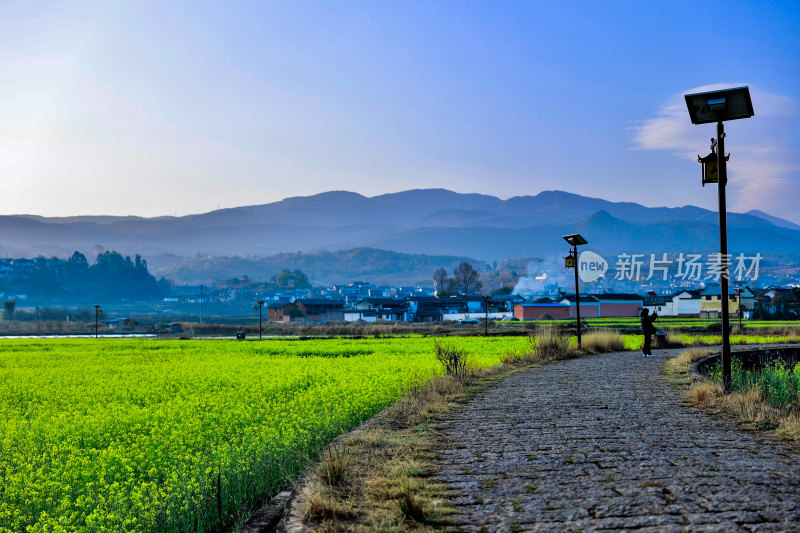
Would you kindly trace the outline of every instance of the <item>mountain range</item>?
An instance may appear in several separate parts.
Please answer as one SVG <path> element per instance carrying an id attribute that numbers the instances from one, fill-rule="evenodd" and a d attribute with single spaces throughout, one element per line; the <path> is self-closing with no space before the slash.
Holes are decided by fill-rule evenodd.
<path id="1" fill-rule="evenodd" d="M 75 249 L 87 252 L 106 250 L 143 254 L 156 274 L 174 272 L 190 258 L 232 256 L 256 258 L 284 253 L 315 253 L 364 247 L 408 254 L 444 255 L 486 261 L 501 261 L 508 258 L 540 258 L 564 255 L 567 247 L 561 235 L 578 232 L 588 239 L 590 248 L 606 256 L 623 252 L 635 253 L 693 251 L 712 252 L 718 249 L 718 213 L 690 205 L 674 208 L 645 206 L 627 202 L 616 202 L 559 191 L 545 191 L 533 196 L 517 196 L 505 200 L 487 195 L 458 193 L 442 189 L 419 189 L 371 197 L 345 191 L 334 191 L 303 197 L 294 197 L 267 204 L 216 210 L 207 213 L 177 217 L 92 216 L 50 218 L 33 215 L 0 215 L 0 245 L 5 256 L 44 255 L 69 256 Z M 786 257 L 800 257 L 800 225 L 757 211 L 728 214 L 729 251 Z M 215 269 L 215 276 L 224 277 L 225 271 Z M 242 274 L 231 270 L 230 276 Z"/>

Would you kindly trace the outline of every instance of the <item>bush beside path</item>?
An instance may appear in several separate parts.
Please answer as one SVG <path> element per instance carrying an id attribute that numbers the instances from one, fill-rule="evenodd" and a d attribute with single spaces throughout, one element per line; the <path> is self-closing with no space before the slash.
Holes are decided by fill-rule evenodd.
<path id="1" fill-rule="evenodd" d="M 641 531 L 800 531 L 800 454 L 779 440 L 739 430 L 733 423 L 714 419 L 687 404 L 660 373 L 665 358 L 677 355 L 681 350 L 663 350 L 651 359 L 629 351 L 562 361 L 511 376 L 469 401 L 440 427 L 451 444 L 441 455 L 437 478 L 448 486 L 459 512 L 454 517 L 461 531 L 577 531 L 634 529 Z"/>

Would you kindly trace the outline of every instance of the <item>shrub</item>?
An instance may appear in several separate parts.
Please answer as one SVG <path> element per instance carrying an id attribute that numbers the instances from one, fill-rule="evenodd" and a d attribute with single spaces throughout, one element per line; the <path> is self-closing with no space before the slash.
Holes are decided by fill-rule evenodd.
<path id="1" fill-rule="evenodd" d="M 794 371 L 788 370 L 780 361 L 765 367 L 762 373 L 760 383 L 760 389 L 762 398 L 774 407 L 787 407 L 798 401 L 798 390 L 800 383 L 800 373 L 797 369 L 800 365 L 796 366 Z"/>
<path id="2" fill-rule="evenodd" d="M 467 354 L 465 350 L 441 344 L 438 342 L 434 342 L 434 347 L 436 352 L 436 356 L 439 362 L 443 365 L 446 375 L 454 377 L 460 380 L 464 380 L 467 376 Z"/>

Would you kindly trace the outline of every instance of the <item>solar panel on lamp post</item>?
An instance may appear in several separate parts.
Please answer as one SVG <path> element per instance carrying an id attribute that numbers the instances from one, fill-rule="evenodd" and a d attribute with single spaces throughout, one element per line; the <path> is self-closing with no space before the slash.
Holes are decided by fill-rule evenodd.
<path id="1" fill-rule="evenodd" d="M 565 259 L 565 268 L 574 268 L 575 280 L 576 316 L 577 324 L 577 343 L 579 350 L 582 344 L 581 339 L 580 301 L 579 290 L 579 276 L 578 271 L 579 267 L 577 246 L 589 243 L 578 233 L 563 236 L 563 239 L 569 243 L 573 248 Z"/>
<path id="2" fill-rule="evenodd" d="M 720 251 L 720 286 L 722 325 L 722 380 L 725 393 L 731 392 L 731 364 L 728 297 L 728 260 L 725 186 L 727 182 L 727 161 L 729 156 L 725 155 L 724 143 L 725 135 L 723 121 L 748 118 L 754 115 L 753 107 L 748 87 L 743 87 L 685 95 L 685 99 L 692 123 L 697 124 L 717 123 L 717 138 L 712 140 L 711 147 L 712 153 L 704 158 L 697 157 L 703 165 L 703 186 L 707 183 L 718 183 Z M 712 166 L 716 158 L 716 169 Z"/>

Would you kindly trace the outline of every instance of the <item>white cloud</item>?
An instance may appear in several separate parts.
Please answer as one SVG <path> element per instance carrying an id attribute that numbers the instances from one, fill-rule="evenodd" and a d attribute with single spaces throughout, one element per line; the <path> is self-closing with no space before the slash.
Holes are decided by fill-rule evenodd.
<path id="1" fill-rule="evenodd" d="M 796 201 L 800 196 L 800 148 L 793 137 L 800 103 L 796 99 L 762 90 L 757 87 L 750 87 L 755 113 L 753 118 L 726 123 L 726 152 L 731 154 L 728 170 L 730 209 L 741 212 L 756 209 L 800 222 Z M 709 85 L 686 90 L 673 96 L 656 112 L 656 116 L 645 120 L 633 128 L 635 148 L 646 150 L 667 150 L 696 162 L 698 156 L 709 154 L 711 137 L 716 135 L 716 126 L 712 124 L 695 126 L 690 123 L 683 94 L 715 90 L 744 85 L 734 83 Z M 698 165 L 697 174 L 699 180 L 700 170 Z"/>

